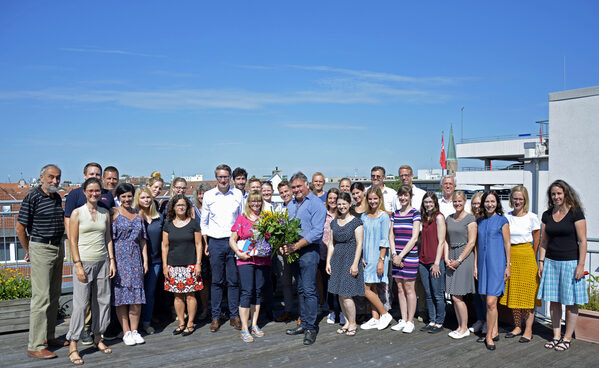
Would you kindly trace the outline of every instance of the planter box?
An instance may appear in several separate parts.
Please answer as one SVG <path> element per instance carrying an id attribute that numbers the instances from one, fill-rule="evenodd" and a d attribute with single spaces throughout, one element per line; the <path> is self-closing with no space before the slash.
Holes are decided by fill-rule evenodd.
<path id="1" fill-rule="evenodd" d="M 17 299 L 15 300 L 10 300 L 0 301 L 0 333 L 29 330 L 30 304 L 30 299 Z"/>
<path id="2" fill-rule="evenodd" d="M 579 309 L 579 312 L 575 330 L 575 335 L 576 339 L 578 339 L 589 342 L 598 343 L 599 345 L 599 312 L 582 309 Z"/>

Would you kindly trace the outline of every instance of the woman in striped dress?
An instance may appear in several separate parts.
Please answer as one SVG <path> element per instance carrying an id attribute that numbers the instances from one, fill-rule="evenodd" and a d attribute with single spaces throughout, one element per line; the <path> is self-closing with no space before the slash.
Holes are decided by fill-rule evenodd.
<path id="1" fill-rule="evenodd" d="M 421 219 L 420 212 L 411 206 L 412 190 L 410 186 L 402 185 L 397 192 L 398 198 L 401 208 L 391 215 L 390 241 L 393 267 L 392 268 L 392 277 L 394 278 L 398 288 L 398 296 L 402 318 L 392 329 L 396 331 L 402 331 L 405 333 L 411 333 L 414 329 L 414 325 L 413 321 L 416 308 L 417 300 L 414 287 L 419 265 L 418 248 L 416 244 L 419 235 Z"/>

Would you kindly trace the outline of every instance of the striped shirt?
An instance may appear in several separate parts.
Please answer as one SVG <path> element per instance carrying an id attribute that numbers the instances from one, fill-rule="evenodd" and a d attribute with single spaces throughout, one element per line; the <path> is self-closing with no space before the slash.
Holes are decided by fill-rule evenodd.
<path id="1" fill-rule="evenodd" d="M 26 196 L 22 202 L 18 217 L 18 222 L 27 227 L 28 236 L 34 236 L 46 238 L 53 238 L 62 237 L 65 231 L 64 224 L 64 211 L 62 207 L 62 199 L 58 193 L 54 193 L 47 195 L 40 187 L 36 187 Z"/>
<path id="2" fill-rule="evenodd" d="M 396 254 L 400 254 L 412 237 L 413 227 L 413 223 L 416 221 L 421 221 L 421 215 L 419 211 L 413 208 L 404 216 L 402 216 L 399 210 L 392 213 L 391 218 L 395 242 L 395 246 Z M 397 269 L 394 265 L 392 272 L 393 276 L 411 279 L 416 277 L 419 262 L 418 251 L 418 245 L 416 244 L 404 258 L 403 257 L 404 269 Z"/>

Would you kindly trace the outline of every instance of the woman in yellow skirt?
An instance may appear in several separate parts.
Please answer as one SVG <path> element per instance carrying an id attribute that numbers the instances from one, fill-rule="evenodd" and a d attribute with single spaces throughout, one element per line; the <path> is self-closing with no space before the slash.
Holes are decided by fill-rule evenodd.
<path id="1" fill-rule="evenodd" d="M 529 212 L 529 196 L 526 188 L 522 186 L 517 186 L 511 189 L 510 198 L 510 206 L 514 209 L 506 215 L 509 222 L 511 250 L 511 276 L 506 282 L 505 292 L 499 302 L 512 310 L 515 328 L 504 336 L 508 338 L 513 338 L 521 334 L 520 343 L 528 343 L 532 338 L 532 327 L 534 320 L 534 307 L 541 304 L 536 298 L 539 285 L 536 256 L 540 240 L 540 222 L 536 214 Z M 524 332 L 521 327 L 523 318 L 525 322 Z"/>

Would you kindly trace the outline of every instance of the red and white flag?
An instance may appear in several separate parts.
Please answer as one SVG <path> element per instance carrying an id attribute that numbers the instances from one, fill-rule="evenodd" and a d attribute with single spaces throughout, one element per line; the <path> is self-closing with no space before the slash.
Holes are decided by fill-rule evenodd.
<path id="1" fill-rule="evenodd" d="M 442 146 L 440 160 L 440 164 L 442 169 L 446 169 L 446 159 L 444 145 L 444 139 L 442 134 Z"/>

